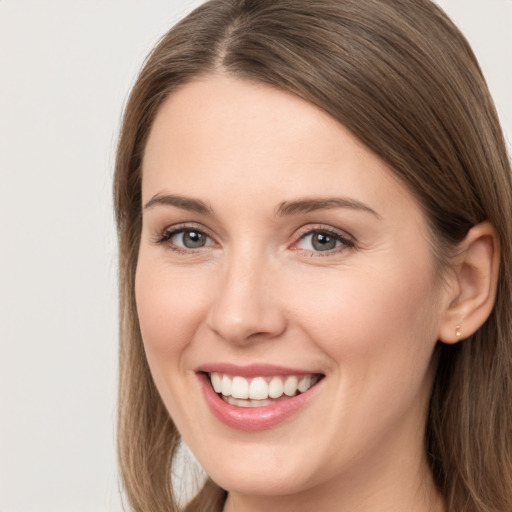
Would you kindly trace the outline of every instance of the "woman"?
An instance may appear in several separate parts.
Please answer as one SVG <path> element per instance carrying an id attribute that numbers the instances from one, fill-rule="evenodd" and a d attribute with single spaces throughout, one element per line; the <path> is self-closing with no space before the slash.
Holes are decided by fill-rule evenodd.
<path id="1" fill-rule="evenodd" d="M 510 168 L 499 123 L 483 77 L 467 42 L 439 8 L 425 0 L 214 0 L 201 6 L 166 34 L 146 62 L 127 104 L 119 146 L 115 182 L 115 200 L 120 246 L 121 348 L 119 454 L 124 483 L 132 510 L 150 511 L 179 510 L 170 481 L 171 464 L 182 437 L 210 477 L 186 511 L 299 511 L 512 511 L 512 443 L 511 198 Z"/>

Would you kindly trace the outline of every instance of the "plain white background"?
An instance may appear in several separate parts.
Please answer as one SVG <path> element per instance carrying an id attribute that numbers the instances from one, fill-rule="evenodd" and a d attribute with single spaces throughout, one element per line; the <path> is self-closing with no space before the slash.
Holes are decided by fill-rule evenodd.
<path id="1" fill-rule="evenodd" d="M 111 200 L 111 182 L 116 137 L 122 108 L 130 87 L 148 49 L 178 19 L 201 1 L 197 0 L 59 0 L 0 0 L 0 469 L 0 512 L 116 512 L 121 510 L 115 463 L 115 412 L 117 368 L 117 323 L 115 239 Z M 470 40 L 485 72 L 511 146 L 512 130 L 512 0 L 439 0 Z"/>

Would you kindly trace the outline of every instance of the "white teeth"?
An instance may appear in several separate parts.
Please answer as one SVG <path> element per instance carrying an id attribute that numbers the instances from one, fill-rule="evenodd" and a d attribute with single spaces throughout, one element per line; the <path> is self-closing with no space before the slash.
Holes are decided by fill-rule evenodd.
<path id="1" fill-rule="evenodd" d="M 296 394 L 297 390 L 298 382 L 298 378 L 294 376 L 289 376 L 286 380 L 284 384 L 284 393 L 288 396 L 293 396 Z"/>
<path id="2" fill-rule="evenodd" d="M 258 377 L 253 379 L 250 385 L 249 392 L 249 398 L 254 399 L 262 400 L 268 398 L 269 394 L 269 386 L 266 382 L 262 377 Z"/>
<path id="3" fill-rule="evenodd" d="M 311 387 L 311 376 L 307 375 L 306 375 L 299 381 L 298 385 L 298 389 L 301 393 L 305 391 Z"/>
<path id="4" fill-rule="evenodd" d="M 271 377 L 257 377 L 249 379 L 239 376 L 230 376 L 214 372 L 210 374 L 211 384 L 216 393 L 220 393 L 225 397 L 233 397 L 228 403 L 241 406 L 241 401 L 244 401 L 244 406 L 248 407 L 257 406 L 253 404 L 267 405 L 265 401 L 282 397 L 284 395 L 292 397 L 299 393 L 305 392 L 318 382 L 320 376 L 316 375 L 304 375 L 299 378 L 293 375 L 285 377 L 277 376 Z M 246 405 L 249 402 L 254 405 Z"/>
<path id="5" fill-rule="evenodd" d="M 226 375 L 225 374 L 222 378 L 221 385 L 221 393 L 225 396 L 229 396 L 231 395 L 231 391 L 232 383 L 230 378 Z"/>
<path id="6" fill-rule="evenodd" d="M 232 397 L 224 397 L 224 400 L 228 403 L 235 406 L 248 408 L 263 407 L 274 404 L 275 402 L 269 399 L 260 400 L 256 400 L 250 399 L 246 400 L 236 399 Z"/>
<path id="7" fill-rule="evenodd" d="M 272 398 L 279 398 L 283 393 L 283 382 L 281 378 L 279 377 L 273 377 L 269 384 L 269 397 Z"/>
<path id="8" fill-rule="evenodd" d="M 235 398 L 241 399 L 245 399 L 249 398 L 249 385 L 246 379 L 242 377 L 236 376 L 232 379 L 231 396 Z"/>
<path id="9" fill-rule="evenodd" d="M 213 387 L 216 393 L 220 393 L 222 389 L 222 380 L 219 374 L 217 373 L 212 373 L 210 376 L 212 384 Z"/>

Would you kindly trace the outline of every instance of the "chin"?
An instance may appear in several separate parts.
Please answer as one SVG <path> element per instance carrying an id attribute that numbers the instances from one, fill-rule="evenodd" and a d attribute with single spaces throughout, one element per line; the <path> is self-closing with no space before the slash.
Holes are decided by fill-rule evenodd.
<path id="1" fill-rule="evenodd" d="M 311 484 L 312 479 L 310 475 L 301 474 L 294 469 L 284 466 L 275 470 L 268 468 L 251 468 L 247 467 L 241 468 L 238 465 L 234 468 L 219 467 L 207 472 L 212 479 L 222 488 L 229 492 L 246 495 L 273 496 L 297 494 L 301 491 L 306 490 Z"/>

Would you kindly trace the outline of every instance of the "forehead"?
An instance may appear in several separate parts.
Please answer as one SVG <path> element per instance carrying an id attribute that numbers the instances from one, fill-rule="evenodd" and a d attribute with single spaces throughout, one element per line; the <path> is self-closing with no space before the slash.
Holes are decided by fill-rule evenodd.
<path id="1" fill-rule="evenodd" d="M 385 163 L 365 146 L 343 126 L 321 109 L 288 92 L 267 86 L 224 76 L 208 76 L 187 84 L 169 97 L 158 111 L 146 146 L 143 163 L 143 201 L 161 192 L 193 195 L 209 202 L 224 199 L 246 201 L 251 198 L 272 199 L 278 202 L 306 195 L 330 196 L 334 193 L 355 196 L 360 200 L 370 201 L 379 209 L 391 204 L 417 208 L 416 202 Z"/>

